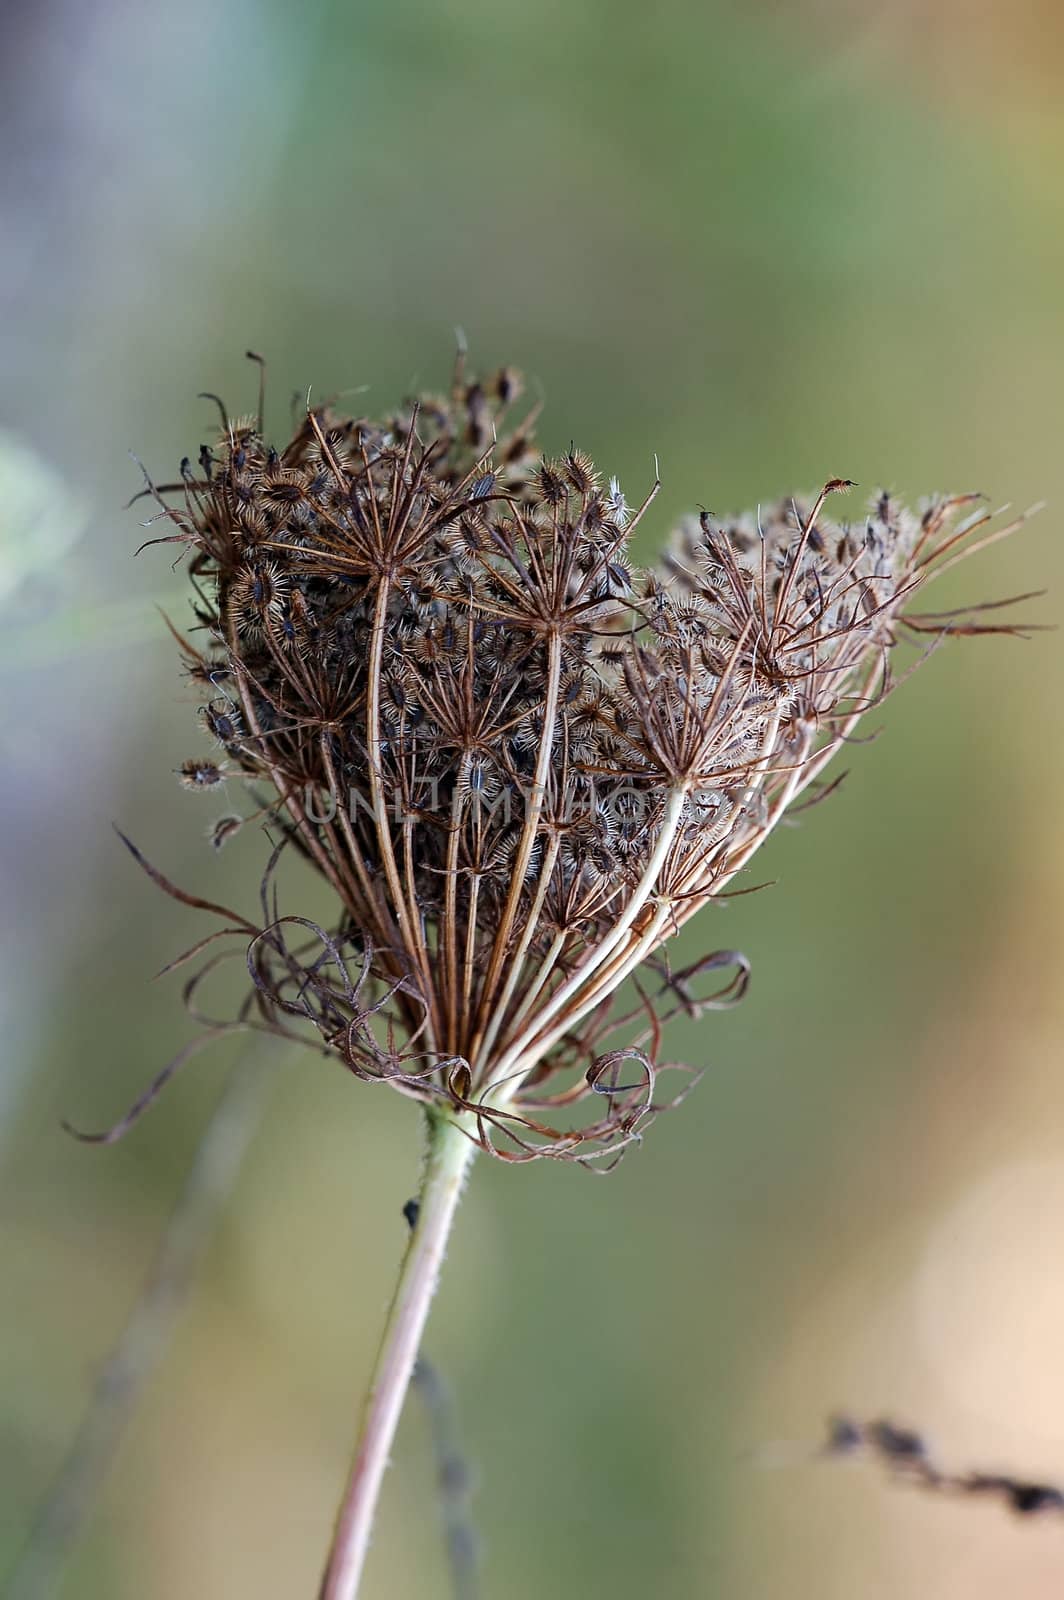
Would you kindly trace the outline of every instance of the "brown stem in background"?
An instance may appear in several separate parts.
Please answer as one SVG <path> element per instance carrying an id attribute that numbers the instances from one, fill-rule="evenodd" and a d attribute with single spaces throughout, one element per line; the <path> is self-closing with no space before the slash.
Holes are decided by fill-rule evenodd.
<path id="1" fill-rule="evenodd" d="M 464 1453 L 450 1390 L 437 1368 L 420 1355 L 414 1370 L 413 1385 L 421 1394 L 429 1417 L 440 1506 L 454 1600 L 477 1600 L 480 1588 L 478 1578 L 479 1541 L 472 1519 L 469 1505 L 472 1489 L 471 1475 Z"/>
<path id="2" fill-rule="evenodd" d="M 865 1423 L 846 1416 L 835 1416 L 829 1423 L 825 1454 L 835 1457 L 867 1456 L 877 1462 L 896 1481 L 934 1492 L 996 1498 L 1017 1515 L 1026 1516 L 1042 1513 L 1064 1514 L 1064 1490 L 1056 1485 L 1003 1473 L 980 1470 L 948 1472 L 935 1463 L 925 1438 L 915 1430 L 881 1419 Z"/>
<path id="3" fill-rule="evenodd" d="M 146 1388 L 166 1356 L 190 1288 L 212 1238 L 220 1214 L 233 1191 L 246 1153 L 261 1119 L 275 1074 L 263 1061 L 244 1055 L 234 1066 L 196 1152 L 144 1286 L 95 1383 L 86 1413 L 3 1591 L 5 1600 L 48 1600 L 57 1593 L 68 1556 L 93 1511 L 127 1427 Z"/>

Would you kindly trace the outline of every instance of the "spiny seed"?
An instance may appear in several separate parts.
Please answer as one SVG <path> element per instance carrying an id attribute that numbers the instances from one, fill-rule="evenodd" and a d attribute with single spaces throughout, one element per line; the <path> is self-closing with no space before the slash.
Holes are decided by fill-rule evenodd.
<path id="1" fill-rule="evenodd" d="M 210 836 L 211 844 L 216 851 L 222 849 L 235 835 L 243 825 L 243 819 L 237 815 L 228 815 L 217 820 L 211 827 Z"/>
<path id="2" fill-rule="evenodd" d="M 191 758 L 183 762 L 179 770 L 180 780 L 183 786 L 192 790 L 202 790 L 216 787 L 225 780 L 225 772 L 221 766 L 213 762 Z"/>

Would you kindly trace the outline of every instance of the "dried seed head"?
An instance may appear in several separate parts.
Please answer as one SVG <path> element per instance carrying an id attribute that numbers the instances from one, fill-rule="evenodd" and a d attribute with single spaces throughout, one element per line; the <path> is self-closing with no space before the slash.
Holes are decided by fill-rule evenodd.
<path id="1" fill-rule="evenodd" d="M 510 369 L 481 384 L 459 367 L 449 396 L 409 403 L 381 422 L 313 408 L 282 450 L 270 447 L 255 421 L 232 422 L 161 502 L 196 582 L 200 644 L 182 646 L 192 676 L 220 690 L 201 711 L 210 734 L 267 800 L 282 850 L 292 843 L 333 888 L 338 909 L 331 929 L 276 915 L 267 883 L 248 958 L 261 1015 L 282 1030 L 304 1018 L 358 1076 L 389 1081 L 413 1098 L 450 1107 L 478 1141 L 509 1159 L 618 1152 L 661 1104 L 654 1082 L 661 1019 L 678 1000 L 660 948 L 699 908 L 724 892 L 799 795 L 817 795 L 826 763 L 889 688 L 894 647 L 924 633 L 988 631 L 976 616 L 914 614 L 913 595 L 966 547 L 983 541 L 987 515 L 970 497 L 934 500 L 913 514 L 884 492 L 856 522 L 830 520 L 826 504 L 849 483 L 832 479 L 813 501 L 788 500 L 757 516 L 684 520 L 653 572 L 633 568 L 629 542 L 654 494 L 633 514 L 615 476 L 607 481 L 575 446 L 555 461 L 534 453 L 530 419 L 509 419 L 521 383 Z M 656 1002 L 642 981 L 640 1007 L 618 1017 L 613 1004 L 626 979 L 645 963 L 661 985 Z M 190 788 L 215 787 L 223 769 L 208 760 L 181 768 Z M 611 1027 L 624 1024 L 635 1042 L 624 1055 L 602 1049 Z M 597 1108 L 583 1127 L 565 1111 L 583 1096 Z M 740 975 L 707 1003 L 728 1003 L 746 983 Z M 227 817 L 213 831 L 220 845 L 237 824 Z"/>

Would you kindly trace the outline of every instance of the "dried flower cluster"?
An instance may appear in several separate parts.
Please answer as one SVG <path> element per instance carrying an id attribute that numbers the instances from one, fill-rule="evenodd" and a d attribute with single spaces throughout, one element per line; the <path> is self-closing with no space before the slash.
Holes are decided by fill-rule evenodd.
<path id="1" fill-rule="evenodd" d="M 512 420 L 521 381 L 511 370 L 474 382 L 459 366 L 450 395 L 409 404 L 382 422 L 342 417 L 330 404 L 312 408 L 283 450 L 268 445 L 259 419 L 230 422 L 159 500 L 196 584 L 196 633 L 181 643 L 216 752 L 181 769 L 189 787 L 212 790 L 232 770 L 266 788 L 268 817 L 333 887 L 338 911 L 332 928 L 278 915 L 266 891 L 261 924 L 241 920 L 261 1023 L 304 1017 L 352 1071 L 463 1115 L 472 1138 L 508 1159 L 617 1152 L 654 1109 L 662 1006 L 725 1003 L 743 991 L 746 964 L 726 951 L 678 975 L 668 969 L 661 947 L 706 902 L 722 894 L 799 794 L 821 792 L 824 766 L 891 683 L 890 652 L 903 633 L 977 630 L 960 616 L 911 614 L 913 593 L 973 542 L 988 518 L 971 497 L 936 500 L 917 516 L 883 493 L 856 524 L 833 524 L 824 514 L 826 497 L 851 485 L 835 479 L 811 502 L 785 501 L 761 518 L 686 520 L 657 569 L 634 568 L 630 541 L 655 492 L 636 511 L 577 449 L 551 460 L 534 448 L 531 415 Z M 709 1002 L 693 999 L 694 977 L 713 966 L 735 970 Z M 626 1016 L 612 1007 L 619 988 L 648 961 L 653 991 L 637 978 Z M 589 1125 L 566 1111 L 587 1094 L 601 1097 Z M 608 1030 L 625 1022 L 624 1046 L 604 1052 Z M 240 824 L 229 816 L 218 825 L 219 843 Z"/>

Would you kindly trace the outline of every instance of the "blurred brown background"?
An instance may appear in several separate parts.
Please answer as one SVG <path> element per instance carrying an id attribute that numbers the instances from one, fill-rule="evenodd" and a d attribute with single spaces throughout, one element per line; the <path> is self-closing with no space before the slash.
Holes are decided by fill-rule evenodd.
<path id="1" fill-rule="evenodd" d="M 368 409 L 447 377 L 457 324 L 481 363 L 518 362 L 546 398 L 546 444 L 581 443 L 639 499 L 660 455 L 665 483 L 643 550 L 696 501 L 723 512 L 840 474 L 905 490 L 982 489 L 996 502 L 1051 501 L 1028 531 L 947 579 L 951 603 L 1048 586 L 1029 614 L 1059 614 L 1064 243 L 1061 9 L 1033 0 L 808 0 L 798 5 L 454 0 L 438 5 L 25 1 L 5 7 L 0 42 L 0 610 L 3 902 L 0 1236 L 0 1564 L 11 1560 L 135 1293 L 235 1049 L 204 1056 L 124 1144 L 103 1152 L 70 1142 L 58 1119 L 107 1123 L 190 1033 L 175 983 L 152 988 L 151 973 L 204 928 L 151 889 L 110 833 L 114 819 L 183 884 L 251 901 L 261 862 L 253 837 L 213 859 L 205 832 L 220 808 L 178 789 L 172 769 L 202 746 L 154 603 L 181 590 L 164 549 L 131 559 L 140 517 L 120 509 L 140 481 L 128 449 L 165 477 L 214 425 L 202 388 L 252 409 L 248 345 L 269 355 L 272 423 L 285 427 L 290 392 L 368 386 Z M 739 1600 L 955 1600 L 1058 1596 L 1064 1583 L 1063 1524 L 1017 1524 L 996 1506 L 930 1500 L 769 1445 L 815 1440 L 834 1405 L 918 1421 L 948 1460 L 1064 1477 L 1064 1038 L 1059 635 L 951 645 L 892 700 L 839 795 L 776 839 L 754 873 L 777 884 L 703 919 L 688 947 L 741 946 L 754 961 L 754 987 L 739 1011 L 672 1032 L 671 1052 L 709 1066 L 703 1085 L 607 1182 L 553 1166 L 476 1170 L 431 1328 L 430 1348 L 454 1384 L 475 1461 L 489 1600 L 591 1595 Z M 308 1056 L 282 1063 L 266 1119 L 167 1362 L 129 1434 L 62 1592 L 88 1600 L 284 1597 L 312 1594 L 417 1173 L 417 1113 Z M 391 1471 L 365 1592 L 401 1600 L 446 1592 L 422 1412 L 410 1406 Z"/>

